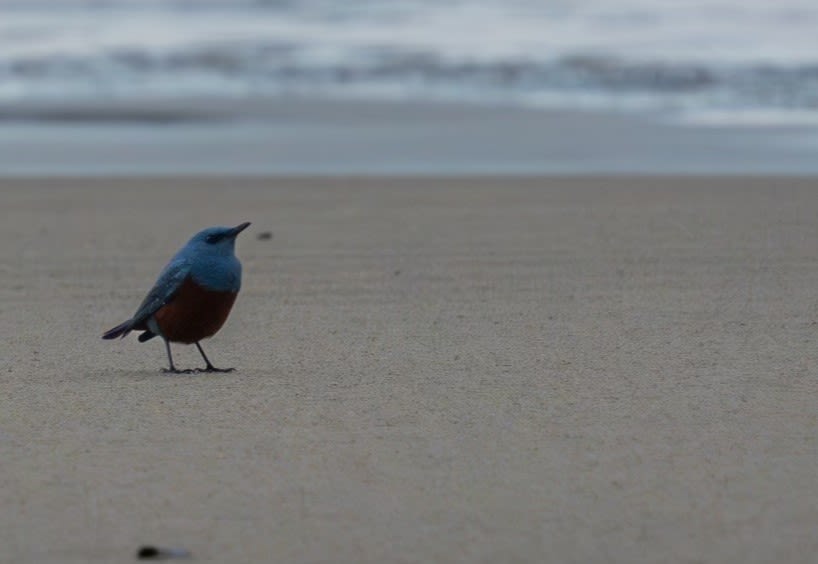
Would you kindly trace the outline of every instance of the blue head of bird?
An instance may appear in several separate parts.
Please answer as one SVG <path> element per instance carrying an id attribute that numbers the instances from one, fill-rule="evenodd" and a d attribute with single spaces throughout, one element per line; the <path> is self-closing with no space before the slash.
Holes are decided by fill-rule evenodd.
<path id="1" fill-rule="evenodd" d="M 213 227 L 205 229 L 194 235 L 186 245 L 185 248 L 198 254 L 213 256 L 230 256 L 234 254 L 236 237 L 251 224 L 246 222 L 234 227 Z"/>
<path id="2" fill-rule="evenodd" d="M 170 264 L 180 263 L 187 264 L 188 272 L 195 282 L 211 290 L 237 292 L 241 284 L 241 265 L 235 254 L 235 240 L 238 234 L 248 227 L 250 223 L 246 222 L 234 227 L 211 227 L 196 234 L 190 240 L 177 254 Z"/>

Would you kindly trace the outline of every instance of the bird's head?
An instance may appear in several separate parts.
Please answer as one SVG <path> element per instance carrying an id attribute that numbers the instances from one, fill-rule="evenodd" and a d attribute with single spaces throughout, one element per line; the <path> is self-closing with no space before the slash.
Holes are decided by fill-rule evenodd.
<path id="1" fill-rule="evenodd" d="M 238 235 L 250 225 L 250 222 L 245 222 L 235 227 L 212 227 L 201 231 L 192 237 L 186 246 L 200 250 L 209 254 L 230 255 L 234 253 L 235 244 L 235 240 Z"/>

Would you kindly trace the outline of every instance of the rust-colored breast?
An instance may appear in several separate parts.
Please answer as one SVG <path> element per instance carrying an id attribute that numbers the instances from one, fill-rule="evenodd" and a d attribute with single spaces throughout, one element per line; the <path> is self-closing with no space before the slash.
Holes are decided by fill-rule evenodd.
<path id="1" fill-rule="evenodd" d="M 156 321 L 164 337 L 170 341 L 190 344 L 213 335 L 221 328 L 228 316 L 237 295 L 231 292 L 218 292 L 205 289 L 194 282 L 191 278 L 186 278 L 173 300 L 158 310 L 154 315 Z"/>

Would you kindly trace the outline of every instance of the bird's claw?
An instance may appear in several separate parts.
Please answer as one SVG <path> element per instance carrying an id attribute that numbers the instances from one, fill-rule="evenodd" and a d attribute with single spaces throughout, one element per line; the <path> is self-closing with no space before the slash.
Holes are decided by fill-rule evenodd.
<path id="1" fill-rule="evenodd" d="M 197 371 L 190 369 L 186 369 L 182 370 L 174 368 L 164 368 L 160 370 L 162 373 L 171 374 L 191 374 Z"/>
<path id="2" fill-rule="evenodd" d="M 196 369 L 196 372 L 203 373 L 228 373 L 233 372 L 236 368 L 219 368 L 212 366 L 208 366 L 201 369 Z"/>
<path id="3" fill-rule="evenodd" d="M 208 373 L 228 373 L 233 372 L 236 368 L 218 368 L 214 366 L 208 366 L 204 368 L 187 369 L 165 368 L 160 369 L 162 373 L 171 374 L 185 374 Z"/>

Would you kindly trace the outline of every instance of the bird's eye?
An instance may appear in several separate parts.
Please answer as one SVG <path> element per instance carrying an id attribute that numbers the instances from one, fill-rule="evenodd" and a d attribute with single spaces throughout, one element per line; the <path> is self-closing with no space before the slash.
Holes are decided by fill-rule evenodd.
<path id="1" fill-rule="evenodd" d="M 206 241 L 209 244 L 213 244 L 217 243 L 220 239 L 221 238 L 220 236 L 215 234 L 212 234 L 207 236 Z"/>

